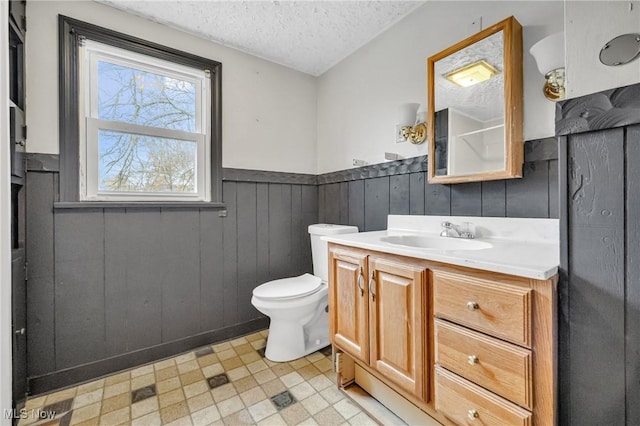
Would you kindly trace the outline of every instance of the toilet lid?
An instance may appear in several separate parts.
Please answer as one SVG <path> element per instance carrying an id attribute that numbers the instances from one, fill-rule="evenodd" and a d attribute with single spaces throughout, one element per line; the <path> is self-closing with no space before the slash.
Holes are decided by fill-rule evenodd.
<path id="1" fill-rule="evenodd" d="M 287 299 L 301 297 L 315 293 L 321 288 L 321 279 L 311 274 L 306 273 L 301 276 L 281 279 L 268 282 L 256 287 L 253 291 L 253 296 L 263 299 Z"/>

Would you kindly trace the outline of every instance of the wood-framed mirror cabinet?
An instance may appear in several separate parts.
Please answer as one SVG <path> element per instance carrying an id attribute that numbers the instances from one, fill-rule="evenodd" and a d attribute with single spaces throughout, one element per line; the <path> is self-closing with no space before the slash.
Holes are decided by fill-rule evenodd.
<path id="1" fill-rule="evenodd" d="M 428 58 L 427 65 L 428 83 L 427 87 L 429 162 L 429 183 L 441 183 L 446 184 L 522 177 L 523 153 L 523 84 L 522 27 L 515 18 L 511 16 Z"/>

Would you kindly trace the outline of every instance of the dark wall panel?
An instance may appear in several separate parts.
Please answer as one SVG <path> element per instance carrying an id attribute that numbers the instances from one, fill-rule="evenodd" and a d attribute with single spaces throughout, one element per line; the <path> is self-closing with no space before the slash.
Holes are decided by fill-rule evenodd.
<path id="1" fill-rule="evenodd" d="M 482 201 L 482 216 L 489 217 L 506 217 L 506 181 L 502 180 L 497 181 L 490 181 L 482 182 L 481 187 L 482 195 L 481 193 Z"/>
<path id="2" fill-rule="evenodd" d="M 129 228 L 128 223 L 125 219 L 125 208 L 108 210 L 104 212 L 105 274 L 104 290 L 105 296 L 105 353 L 107 357 L 127 352 L 127 335 L 121 331 L 127 329 L 127 321 L 128 305 L 122 301 L 127 300 L 127 260 L 130 254 L 126 249 L 129 244 Z"/>
<path id="3" fill-rule="evenodd" d="M 425 195 L 424 199 L 425 203 L 425 215 L 451 215 L 451 185 L 429 184 L 425 184 Z"/>
<path id="4" fill-rule="evenodd" d="M 236 324 L 238 321 L 238 274 L 237 270 L 238 256 L 237 223 L 237 182 L 223 182 L 223 200 L 226 204 L 227 214 L 223 222 L 223 242 L 224 246 L 223 257 L 223 274 L 224 278 L 223 291 L 223 317 L 225 326 Z"/>
<path id="5" fill-rule="evenodd" d="M 237 182 L 237 221 L 238 275 L 238 312 L 239 322 L 245 322 L 258 317 L 259 314 L 251 304 L 245 302 L 251 299 L 253 290 L 257 285 L 257 192 L 257 188 L 255 183 L 251 183 Z"/>
<path id="6" fill-rule="evenodd" d="M 506 192 L 507 196 L 506 201 L 507 217 L 549 218 L 549 170 L 547 161 L 537 161 L 524 164 L 523 171 L 523 179 L 511 179 L 506 182 Z"/>
<path id="7" fill-rule="evenodd" d="M 423 215 L 425 212 L 425 205 L 424 201 L 425 191 L 425 178 L 426 176 L 424 172 L 412 173 L 409 176 L 409 214 L 414 215 Z"/>
<path id="8" fill-rule="evenodd" d="M 400 175 L 389 176 L 390 194 L 389 214 L 404 215 L 410 214 L 410 174 L 404 174 Z"/>
<path id="9" fill-rule="evenodd" d="M 373 231 L 386 229 L 387 225 L 387 217 L 389 213 L 390 192 L 389 183 L 389 177 L 379 177 L 365 180 L 365 203 L 364 213 L 365 217 L 364 226 L 364 231 Z"/>
<path id="10" fill-rule="evenodd" d="M 345 225 L 349 223 L 349 182 L 342 182 L 338 185 L 340 185 L 340 218 L 338 223 Z"/>
<path id="11" fill-rule="evenodd" d="M 256 259 L 257 263 L 256 272 L 256 277 L 258 282 L 263 283 L 269 281 L 271 276 L 270 272 L 269 255 L 269 192 L 269 183 L 257 183 L 256 187 L 257 231 L 256 237 L 257 251 Z"/>
<path id="12" fill-rule="evenodd" d="M 349 181 L 348 183 L 349 187 L 349 202 L 347 207 L 348 209 L 349 225 L 357 226 L 360 232 L 365 231 L 365 180 Z M 322 191 L 323 186 L 319 186 L 319 191 Z"/>
<path id="13" fill-rule="evenodd" d="M 475 182 L 458 185 L 451 185 L 451 215 L 460 216 L 482 216 L 482 201 L 481 182 Z"/>
<path id="14" fill-rule="evenodd" d="M 291 185 L 281 184 L 269 184 L 269 251 L 270 279 L 277 279 L 286 277 L 289 270 L 291 259 Z"/>
<path id="15" fill-rule="evenodd" d="M 214 330 L 221 329 L 224 325 L 223 309 L 224 301 L 222 297 L 224 285 L 223 268 L 223 254 L 224 250 L 223 235 L 224 218 L 220 217 L 219 212 L 215 210 L 201 209 L 200 214 L 200 256 L 200 304 L 199 302 L 201 316 L 200 325 L 200 331 Z"/>
<path id="16" fill-rule="evenodd" d="M 340 183 L 333 183 L 325 186 L 324 191 L 324 220 L 326 223 L 335 224 L 339 223 L 341 214 L 340 212 L 341 208 L 340 204 L 341 200 L 340 191 Z"/>

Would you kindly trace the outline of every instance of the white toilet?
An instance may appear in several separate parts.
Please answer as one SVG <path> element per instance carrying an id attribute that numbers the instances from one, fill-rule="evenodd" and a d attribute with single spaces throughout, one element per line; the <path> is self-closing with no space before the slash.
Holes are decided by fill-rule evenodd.
<path id="1" fill-rule="evenodd" d="M 253 289 L 252 305 L 258 310 L 271 318 L 265 355 L 270 361 L 281 362 L 297 359 L 329 345 L 328 320 L 328 260 L 327 243 L 321 240 L 321 236 L 359 232 L 357 227 L 327 224 L 316 224 L 308 226 L 311 242 L 314 275 L 306 274 L 296 277 L 280 279 L 265 283 Z"/>

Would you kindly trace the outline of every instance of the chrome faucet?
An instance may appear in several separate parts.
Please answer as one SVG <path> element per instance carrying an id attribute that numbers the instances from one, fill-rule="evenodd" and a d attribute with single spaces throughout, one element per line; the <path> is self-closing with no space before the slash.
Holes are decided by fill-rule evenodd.
<path id="1" fill-rule="evenodd" d="M 464 230 L 461 229 L 461 227 L 454 224 L 446 221 L 441 224 L 443 229 L 440 234 L 440 236 L 444 237 L 459 238 L 472 239 L 475 237 L 473 231 L 473 225 L 467 221 L 464 225 Z"/>

